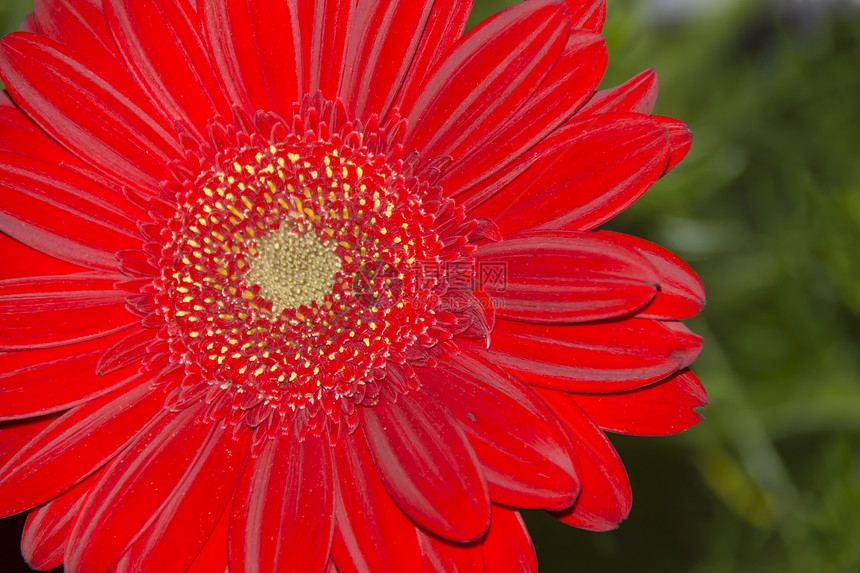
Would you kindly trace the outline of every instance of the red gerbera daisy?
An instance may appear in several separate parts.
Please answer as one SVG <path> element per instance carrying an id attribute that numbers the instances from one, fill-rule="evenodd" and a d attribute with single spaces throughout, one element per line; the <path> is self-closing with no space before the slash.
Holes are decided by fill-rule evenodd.
<path id="1" fill-rule="evenodd" d="M 630 512 L 630 483 L 604 432 L 668 435 L 693 425 L 707 397 L 688 368 L 702 342 L 678 322 L 702 309 L 702 285 L 679 258 L 634 237 L 593 230 L 633 202 L 688 151 L 691 135 L 680 121 L 649 115 L 658 85 L 650 70 L 615 89 L 595 92 L 606 65 L 603 0 L 527 0 L 461 36 L 472 3 L 452 0 L 36 0 L 36 14 L 0 44 L 0 72 L 12 98 L 0 105 L 0 228 L 7 257 L 0 294 L 0 515 L 30 510 L 22 550 L 34 568 L 65 565 L 68 572 L 143 571 L 526 571 L 536 569 L 532 546 L 516 508 L 544 508 L 571 525 L 596 530 L 613 528 Z"/>

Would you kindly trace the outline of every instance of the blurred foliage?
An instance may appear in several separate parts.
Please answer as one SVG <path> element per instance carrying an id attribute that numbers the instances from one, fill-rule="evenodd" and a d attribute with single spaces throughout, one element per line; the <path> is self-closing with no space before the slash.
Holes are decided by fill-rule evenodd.
<path id="1" fill-rule="evenodd" d="M 718 573 L 846 573 L 860 571 L 860 352 L 860 160 L 860 14 L 820 0 L 713 0 L 714 9 L 686 19 L 656 18 L 651 0 L 610 0 L 606 30 L 611 60 L 604 86 L 614 85 L 652 65 L 661 74 L 661 95 L 656 112 L 685 120 L 697 135 L 689 157 L 640 201 L 607 227 L 642 236 L 673 249 L 698 271 L 709 290 L 708 308 L 689 325 L 706 338 L 705 350 L 695 369 L 712 396 L 705 423 L 682 435 L 668 438 L 613 438 L 629 471 L 636 499 L 631 517 L 618 531 L 598 534 L 573 530 L 536 511 L 527 515 L 544 573 L 656 571 Z M 0 26 L 10 32 L 32 8 L 32 1 L 0 0 Z M 472 21 L 477 22 L 515 1 L 477 0 Z"/>
<path id="2" fill-rule="evenodd" d="M 33 0 L 0 0 L 0 26 L 2 26 L 2 30 L 3 35 L 16 30 L 25 17 L 33 11 Z"/>

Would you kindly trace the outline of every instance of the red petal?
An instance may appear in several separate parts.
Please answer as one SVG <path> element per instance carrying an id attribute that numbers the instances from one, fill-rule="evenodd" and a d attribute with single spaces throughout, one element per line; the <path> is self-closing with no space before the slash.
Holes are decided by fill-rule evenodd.
<path id="1" fill-rule="evenodd" d="M 135 214 L 129 219 L 139 219 L 147 215 L 144 211 L 127 201 L 122 188 L 134 188 L 140 195 L 142 190 L 138 183 L 132 183 L 115 174 L 100 171 L 96 166 L 89 166 L 38 127 L 29 117 L 20 110 L 4 92 L 0 92 L 0 150 L 9 151 L 36 158 L 53 165 L 61 165 L 67 170 L 74 172 L 77 177 L 84 177 L 112 190 L 109 203 L 119 211 Z M 143 196 L 152 191 L 143 190 Z"/>
<path id="2" fill-rule="evenodd" d="M 99 361 L 96 369 L 99 375 L 105 375 L 130 365 L 138 365 L 151 354 L 147 349 L 156 339 L 156 331 L 149 329 L 139 328 L 132 331 L 105 351 Z"/>
<path id="3" fill-rule="evenodd" d="M 0 92 L 0 149 L 32 156 L 36 156 L 55 164 L 62 162 L 74 164 L 78 167 L 83 165 L 78 158 L 60 145 L 43 131 L 25 114 L 16 106 L 5 92 Z"/>
<path id="4" fill-rule="evenodd" d="M 676 331 L 670 324 L 641 319 L 627 319 L 619 321 L 565 326 L 553 325 L 536 325 L 500 320 L 496 323 L 489 351 L 470 343 L 470 348 L 488 361 L 514 373 L 529 384 L 561 390 L 592 393 L 615 392 L 638 388 L 665 378 L 693 361 L 700 351 L 700 344 L 696 346 L 689 332 Z"/>
<path id="5" fill-rule="evenodd" d="M 80 342 L 107 335 L 123 329 L 138 320 L 125 310 L 124 293 L 106 289 L 112 286 L 115 277 L 80 274 L 57 277 L 41 277 L 0 281 L 0 350 L 12 350 L 42 348 Z"/>
<path id="6" fill-rule="evenodd" d="M 485 564 L 485 570 L 489 573 L 537 573 L 538 565 L 533 544 L 521 516 L 518 511 L 494 505 L 490 528 L 482 544 Z"/>
<path id="7" fill-rule="evenodd" d="M 202 3 L 201 18 L 210 48 L 210 57 L 217 67 L 224 84 L 233 101 L 240 103 L 250 112 L 260 110 L 273 111 L 285 117 L 291 115 L 292 103 L 299 100 L 298 85 L 299 81 L 293 31 L 298 26 L 293 20 L 294 15 L 289 3 L 282 0 L 218 0 Z"/>
<path id="8" fill-rule="evenodd" d="M 424 390 L 440 400 L 461 424 L 482 465 L 494 502 L 517 507 L 549 507 L 574 500 L 580 486 L 575 470 L 574 454 L 565 438 L 560 436 L 552 419 L 553 415 L 532 391 L 484 361 L 464 352 L 435 367 L 416 369 Z"/>
<path id="9" fill-rule="evenodd" d="M 25 559 L 32 568 L 40 570 L 48 570 L 60 566 L 63 561 L 69 533 L 90 490 L 103 471 L 84 480 L 71 489 L 29 514 L 21 541 L 21 550 Z"/>
<path id="10" fill-rule="evenodd" d="M 412 101 L 429 73 L 459 39 L 462 35 L 472 8 L 473 0 L 434 0 L 432 12 L 423 31 L 419 46 L 409 67 L 408 73 L 398 94 L 396 103 L 398 107 L 402 108 L 403 104 Z"/>
<path id="11" fill-rule="evenodd" d="M 663 381 L 638 389 L 622 393 L 602 394 L 577 394 L 573 396 L 576 401 L 594 422 L 604 430 L 618 433 L 636 435 L 669 435 L 684 431 L 702 420 L 702 416 L 693 409 L 708 405 L 708 399 L 704 388 L 695 375 L 688 370 L 684 370 Z"/>
<path id="12" fill-rule="evenodd" d="M 133 188 L 140 194 L 145 195 L 153 191 L 140 188 L 140 183 L 122 179 L 122 174 L 107 173 L 85 163 L 78 157 L 62 146 L 36 125 L 33 120 L 21 111 L 4 92 L 0 92 L 0 150 L 7 151 L 36 158 L 53 165 L 61 166 L 74 173 L 77 178 L 86 178 L 92 182 L 98 182 L 97 188 L 103 187 L 111 190 L 108 203 L 119 212 L 125 213 L 131 221 L 146 217 L 146 212 L 127 200 L 123 192 L 124 188 Z"/>
<path id="13" fill-rule="evenodd" d="M 48 275 L 61 275 L 82 272 L 88 270 L 83 268 L 52 257 L 32 248 L 9 236 L 4 233 L 0 232 L 0 251 L 4 255 L 3 262 L 0 266 L 0 280 L 5 280 L 29 277 L 35 274 Z"/>
<path id="14" fill-rule="evenodd" d="M 571 14 L 572 27 L 576 29 L 585 29 L 596 33 L 600 33 L 605 22 L 606 12 L 606 5 L 605 0 L 566 0 Z"/>
<path id="15" fill-rule="evenodd" d="M 567 124 L 535 148 L 536 160 L 532 166 L 505 188 L 475 210 L 472 214 L 493 219 L 504 234 L 537 228 L 542 229 L 562 228 L 588 230 L 610 219 L 634 202 L 661 176 L 668 161 L 669 149 L 667 132 L 659 121 L 640 115 L 613 114 L 577 119 Z"/>
<path id="16" fill-rule="evenodd" d="M 24 19 L 18 31 L 24 32 L 35 33 L 39 33 L 39 26 L 34 14 L 28 14 Z"/>
<path id="17" fill-rule="evenodd" d="M 490 508 L 488 490 L 476 455 L 456 420 L 434 399 L 427 395 L 415 392 L 403 397 L 395 404 L 383 402 L 373 408 L 363 408 L 359 411 L 365 434 L 375 465 L 386 488 L 399 507 L 417 524 L 442 537 L 455 541 L 472 541 L 483 535 L 488 525 Z"/>
<path id="18" fill-rule="evenodd" d="M 111 190 L 108 203 L 119 212 L 128 213 L 130 219 L 139 219 L 146 216 L 145 212 L 129 202 L 123 194 L 123 187 L 130 187 L 142 192 L 139 182 L 123 180 L 123 174 L 119 175 L 102 171 L 96 166 L 89 165 L 61 145 L 36 125 L 33 120 L 21 111 L 4 92 L 0 92 L 0 150 L 7 151 L 36 158 L 53 165 L 60 166 L 74 173 L 77 178 L 86 178 L 92 182 L 98 182 L 97 188 L 104 187 Z M 143 196 L 152 191 L 143 189 Z M 86 187 L 92 188 L 92 183 Z"/>
<path id="19" fill-rule="evenodd" d="M 692 362 L 696 360 L 701 352 L 703 344 L 703 338 L 691 331 L 687 326 L 680 322 L 674 321 L 661 321 L 661 324 L 672 331 L 677 338 L 685 347 L 683 367 L 689 366 Z"/>
<path id="20" fill-rule="evenodd" d="M 457 159 L 492 136 L 502 121 L 509 117 L 526 102 L 559 58 L 568 36 L 566 9 L 558 0 L 539 0 L 516 5 L 487 20 L 462 39 L 434 69 L 424 83 L 413 101 L 407 103 L 403 114 L 410 121 L 405 144 L 419 150 L 423 156 L 449 155 Z"/>
<path id="21" fill-rule="evenodd" d="M 235 487 L 249 451 L 250 431 L 234 436 L 231 429 L 218 427 L 208 443 L 202 445 L 200 456 L 179 485 L 154 522 L 124 555 L 115 573 L 133 573 L 146 570 L 157 571 L 161 573 L 181 573 L 186 572 L 211 536 L 232 499 Z"/>
<path id="22" fill-rule="evenodd" d="M 424 567 L 414 525 L 393 501 L 379 478 L 365 440 L 360 431 L 349 438 L 343 438 L 335 450 L 337 466 L 338 492 L 335 501 L 336 533 L 331 555 L 341 573 L 357 573 L 371 571 L 378 573 L 393 573 L 403 571 L 422 571 Z"/>
<path id="23" fill-rule="evenodd" d="M 344 102 L 351 116 L 364 121 L 372 113 L 378 113 L 382 118 L 386 115 L 410 66 L 432 13 L 434 0 L 414 0 L 410 2 L 391 2 L 387 0 L 368 0 L 358 4 L 346 45 L 344 73 L 340 83 L 338 95 Z"/>
<path id="24" fill-rule="evenodd" d="M 601 231 L 600 235 L 607 236 L 622 242 L 634 248 L 652 263 L 659 276 L 660 289 L 653 301 L 640 312 L 639 317 L 671 320 L 678 320 L 692 317 L 701 311 L 705 303 L 705 293 L 703 285 L 692 269 L 677 256 L 657 245 L 633 236 Z"/>
<path id="25" fill-rule="evenodd" d="M 43 252 L 78 265 L 112 271 L 117 269 L 116 252 L 122 249 L 140 248 L 141 239 L 135 225 L 138 214 L 135 209 L 123 209 L 124 198 L 90 178 L 67 168 L 31 157 L 14 153 L 0 152 L 0 187 L 5 197 L 0 209 L 0 228 L 13 237 Z"/>
<path id="26" fill-rule="evenodd" d="M 130 441 L 163 407 L 164 397 L 162 393 L 153 391 L 144 383 L 131 390 L 122 389 L 71 410 L 59 418 L 17 453 L 0 471 L 0 515 L 10 515 L 38 505 L 65 491 L 102 466 Z"/>
<path id="27" fill-rule="evenodd" d="M 59 414 L 53 414 L 30 419 L 0 423 L 0 468 L 4 467 L 23 448 L 47 427 L 53 423 L 59 416 Z"/>
<path id="28" fill-rule="evenodd" d="M 97 272 L 86 272 L 77 274 L 42 276 L 29 276 L 0 282 L 1 294 L 5 296 L 10 295 L 22 295 L 43 292 L 61 292 L 83 290 L 103 291 L 107 293 L 113 293 L 115 284 L 124 278 L 121 275 Z"/>
<path id="29" fill-rule="evenodd" d="M 656 102 L 659 89 L 659 82 L 657 74 L 653 69 L 649 69 L 632 78 L 620 86 L 599 91 L 577 112 L 578 116 L 592 115 L 610 113 L 625 113 L 650 114 Z"/>
<path id="30" fill-rule="evenodd" d="M 345 0 L 334 2 L 327 0 L 297 0 L 293 21 L 298 22 L 300 42 L 296 42 L 297 48 L 297 55 L 296 59 L 302 78 L 300 93 L 313 94 L 320 90 L 327 99 L 333 99 L 338 92 L 339 81 L 343 71 L 345 46 L 352 18 L 356 9 L 356 0 Z"/>
<path id="31" fill-rule="evenodd" d="M 90 0 L 35 0 L 35 13 L 38 19 L 41 34 L 63 45 L 86 60 L 92 68 L 98 69 L 105 73 L 106 77 L 122 77 L 127 80 L 131 78 L 129 71 L 125 66 L 105 17 L 101 2 Z"/>
<path id="32" fill-rule="evenodd" d="M 228 564 L 229 560 L 228 551 L 228 546 L 229 542 L 228 535 L 230 519 L 230 513 L 229 508 L 222 515 L 213 532 L 191 566 L 185 573 L 228 573 Z"/>
<path id="33" fill-rule="evenodd" d="M 497 172 L 457 197 L 457 202 L 464 208 L 467 213 L 471 213 L 474 209 L 506 188 L 515 181 L 528 169 L 538 162 L 539 158 L 533 150 L 522 154 L 513 161 L 497 171 Z"/>
<path id="34" fill-rule="evenodd" d="M 174 2 L 159 2 L 155 0 L 105 0 L 104 6 L 109 24 L 129 67 L 168 117 L 181 119 L 200 134 L 205 134 L 208 121 L 218 114 L 229 118 L 230 107 L 223 95 L 215 73 L 210 62 L 197 26 L 197 15 L 185 0 Z"/>
<path id="35" fill-rule="evenodd" d="M 96 375 L 96 367 L 107 345 L 126 334 L 120 334 L 80 343 L 45 349 L 0 353 L 0 420 L 37 416 L 64 410 L 96 398 L 138 379 L 138 364 L 114 371 L 105 376 Z"/>
<path id="36" fill-rule="evenodd" d="M 153 521 L 199 457 L 203 448 L 213 434 L 214 425 L 201 419 L 202 407 L 189 408 L 178 414 L 163 411 L 144 432 L 119 455 L 104 476 L 93 488 L 70 535 L 66 556 L 66 567 L 72 571 L 106 571 L 112 568 L 131 544 Z"/>
<path id="37" fill-rule="evenodd" d="M 171 159 L 181 157 L 172 131 L 149 104 L 135 97 L 137 89 L 120 77 L 108 77 L 103 72 L 93 69 L 81 58 L 60 45 L 43 38 L 26 34 L 13 34 L 6 37 L 0 45 L 0 70 L 4 82 L 17 103 L 49 134 L 83 158 L 113 173 L 133 186 L 142 185 L 155 190 L 161 180 L 170 178 L 167 165 Z"/>
<path id="38" fill-rule="evenodd" d="M 692 145 L 693 135 L 688 126 L 682 122 L 672 118 L 661 116 L 654 116 L 667 130 L 671 150 L 669 162 L 665 170 L 665 174 L 670 171 L 681 161 L 685 158 Z"/>
<path id="39" fill-rule="evenodd" d="M 427 569 L 434 572 L 469 573 L 484 573 L 483 553 L 479 542 L 465 544 L 455 543 L 435 537 L 416 527 L 416 532 Z"/>
<path id="40" fill-rule="evenodd" d="M 498 317 L 535 323 L 564 323 L 601 320 L 629 314 L 647 305 L 656 294 L 659 279 L 652 264 L 633 249 L 607 237 L 590 232 L 571 232 L 558 231 L 509 236 L 504 241 L 482 244 L 474 254 L 478 268 L 480 287 L 497 302 L 496 311 Z"/>
<path id="41" fill-rule="evenodd" d="M 334 474 L 330 450 L 326 440 L 313 436 L 300 443 L 295 436 L 278 436 L 271 440 L 255 460 L 248 465 L 238 487 L 230 527 L 230 548 L 231 570 L 261 573 L 278 571 L 277 573 L 322 571 L 328 562 L 334 527 Z"/>
<path id="42" fill-rule="evenodd" d="M 441 182 L 447 194 L 454 196 L 485 179 L 535 145 L 570 117 L 581 104 L 593 93 L 605 70 L 607 59 L 605 43 L 601 36 L 588 32 L 572 32 L 568 40 L 564 52 L 536 92 L 488 139 L 479 146 L 471 150 L 453 165 Z"/>
<path id="43" fill-rule="evenodd" d="M 571 396 L 556 392 L 539 390 L 566 427 L 576 447 L 582 472 L 583 489 L 573 508 L 553 513 L 560 520 L 576 527 L 598 531 L 612 530 L 629 515 L 632 499 L 629 480 L 622 462 L 614 448 L 605 435 L 586 415 Z"/>

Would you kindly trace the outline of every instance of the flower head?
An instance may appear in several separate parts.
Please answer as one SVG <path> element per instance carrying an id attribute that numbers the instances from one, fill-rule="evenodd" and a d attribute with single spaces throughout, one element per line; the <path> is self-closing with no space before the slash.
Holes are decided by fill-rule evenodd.
<path id="1" fill-rule="evenodd" d="M 687 265 L 660 247 L 629 236 L 593 230 L 632 203 L 685 155 L 691 137 L 683 123 L 650 114 L 658 84 L 650 70 L 613 90 L 595 91 L 606 65 L 602 0 L 526 0 L 463 35 L 470 2 L 346 0 L 45 0 L 22 29 L 0 43 L 0 73 L 12 97 L 0 104 L 0 231 L 9 258 L 0 287 L 0 508 L 3 516 L 33 508 L 22 542 L 26 558 L 39 569 L 64 563 L 68 571 L 374 571 L 535 569 L 532 545 L 516 508 L 545 508 L 572 525 L 597 530 L 615 527 L 630 511 L 630 492 L 624 468 L 603 432 L 667 435 L 697 423 L 705 391 L 688 369 L 702 342 L 679 322 L 702 309 L 703 288 Z"/>

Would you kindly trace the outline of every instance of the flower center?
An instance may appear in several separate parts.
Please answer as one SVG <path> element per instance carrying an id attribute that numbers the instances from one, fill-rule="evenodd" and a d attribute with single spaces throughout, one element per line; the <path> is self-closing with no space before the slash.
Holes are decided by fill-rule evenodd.
<path id="1" fill-rule="evenodd" d="M 186 178 L 169 186 L 175 193 L 175 202 L 153 202 L 152 214 L 165 242 L 145 247 L 160 274 L 153 284 L 156 314 L 162 318 L 172 364 L 182 366 L 185 376 L 169 402 L 171 407 L 204 399 L 212 417 L 273 431 L 326 434 L 334 441 L 343 422 L 350 431 L 359 423 L 355 408 L 372 406 L 383 396 L 391 397 L 417 387 L 413 367 L 430 363 L 458 320 L 447 308 L 468 308 L 469 293 L 458 292 L 453 305 L 439 305 L 446 295 L 446 265 L 451 262 L 461 275 L 471 249 L 467 235 L 476 228 L 433 184 L 434 166 L 423 170 L 414 153 L 409 162 L 398 157 L 400 146 L 389 144 L 396 152 L 373 151 L 388 136 L 382 128 L 368 129 L 347 121 L 333 126 L 318 119 L 328 114 L 335 125 L 334 103 L 297 108 L 291 122 L 259 111 L 255 118 L 237 117 L 235 125 L 210 124 L 212 146 L 189 150 L 190 166 L 176 172 Z M 466 329 L 480 313 L 462 320 Z"/>
<path id="2" fill-rule="evenodd" d="M 296 308 L 322 302 L 326 295 L 331 294 L 336 275 L 341 269 L 340 260 L 328 240 L 324 241 L 311 230 L 302 230 L 296 226 L 291 227 L 282 225 L 279 229 L 269 232 L 259 240 L 257 248 L 251 250 L 252 259 L 245 277 L 247 283 L 259 286 L 262 297 L 271 302 L 273 313 L 288 308 Z"/>

